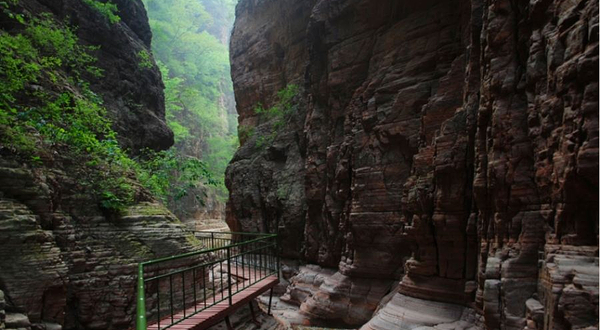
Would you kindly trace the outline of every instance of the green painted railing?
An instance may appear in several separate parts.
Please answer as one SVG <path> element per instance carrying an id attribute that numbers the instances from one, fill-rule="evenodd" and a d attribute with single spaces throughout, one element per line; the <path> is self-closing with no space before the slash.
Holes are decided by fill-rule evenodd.
<path id="1" fill-rule="evenodd" d="M 166 329 L 210 307 L 227 300 L 230 306 L 234 295 L 269 276 L 279 275 L 279 260 L 276 234 L 216 232 L 196 232 L 195 236 L 203 243 L 204 249 L 193 252 L 146 261 L 138 265 L 136 330 L 146 330 L 149 322 L 156 324 L 159 329 Z"/>

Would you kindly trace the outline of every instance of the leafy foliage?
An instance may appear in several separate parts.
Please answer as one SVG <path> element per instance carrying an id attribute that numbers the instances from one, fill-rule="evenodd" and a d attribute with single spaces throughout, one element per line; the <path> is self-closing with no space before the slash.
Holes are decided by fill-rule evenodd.
<path id="1" fill-rule="evenodd" d="M 84 0 L 82 1 L 95 10 L 107 19 L 108 19 L 111 24 L 117 24 L 122 19 L 118 15 L 118 9 L 117 5 L 109 1 L 105 2 L 101 2 L 97 0 Z"/>
<path id="2" fill-rule="evenodd" d="M 298 86 L 293 84 L 288 85 L 277 93 L 277 102 L 271 107 L 267 109 L 263 108 L 262 104 L 260 103 L 255 107 L 254 112 L 267 120 L 276 119 L 274 126 L 278 130 L 284 123 L 284 122 L 295 109 L 292 102 L 293 98 L 297 95 L 298 91 Z"/>
<path id="3" fill-rule="evenodd" d="M 90 113 L 97 110 L 100 118 L 103 114 L 103 109 L 96 107 L 91 110 L 85 107 L 93 102 L 86 103 L 87 99 L 69 92 L 63 93 L 57 96 L 41 91 L 25 92 L 25 86 L 47 80 L 55 84 L 59 79 L 82 85 L 84 94 L 91 99 L 97 98 L 87 87 L 86 83 L 81 80 L 81 74 L 85 71 L 99 76 L 102 71 L 93 65 L 96 59 L 87 53 L 97 48 L 81 46 L 77 42 L 77 38 L 71 29 L 61 27 L 47 17 L 40 19 L 32 19 L 23 33 L 15 35 L 0 32 L 0 106 L 2 110 L 0 117 L 0 125 L 7 125 L 12 130 L 21 130 L 21 123 L 32 126 L 37 129 L 56 130 L 54 136 L 64 136 L 65 132 L 57 130 L 70 123 L 72 127 L 79 125 L 90 129 L 90 134 L 108 134 L 105 130 L 111 126 L 100 119 L 90 117 Z M 24 107 L 17 99 L 24 94 L 37 101 L 36 106 Z M 70 122 L 75 120 L 78 114 L 96 119 L 88 123 Z M 20 133 L 9 137 L 14 144 L 21 140 Z M 71 77 L 61 77 L 60 69 L 71 71 Z M 61 120 L 69 121 L 61 124 Z"/>
<path id="4" fill-rule="evenodd" d="M 12 35 L 0 30 L 0 149 L 7 149 L 29 161 L 32 166 L 42 166 L 46 160 L 54 157 L 52 150 L 66 159 L 74 159 L 81 164 L 73 175 L 77 176 L 81 185 L 94 193 L 101 207 L 111 211 L 119 212 L 134 201 L 136 194 L 136 177 L 161 198 L 166 199 L 175 194 L 182 194 L 186 184 L 196 184 L 205 180 L 212 183 L 203 164 L 193 159 L 180 160 L 163 154 L 149 155 L 139 163 L 130 158 L 119 145 L 101 98 L 90 90 L 89 84 L 82 76 L 100 76 L 103 72 L 93 64 L 97 60 L 90 54 L 98 48 L 80 45 L 73 30 L 54 21 L 48 15 L 38 19 L 30 19 L 22 33 Z M 180 189 L 174 193 L 160 178 L 167 178 L 180 184 L 172 188 Z M 176 180 L 169 178 L 176 175 Z"/>
<path id="5" fill-rule="evenodd" d="M 19 0 L 6 0 L 4 1 L 0 1 L 0 11 L 5 15 L 11 19 L 13 19 L 17 21 L 22 24 L 24 24 L 25 20 L 23 15 L 22 14 L 14 13 L 14 12 L 10 10 L 11 6 L 17 5 L 19 2 Z"/>
<path id="6" fill-rule="evenodd" d="M 239 125 L 238 132 L 239 139 L 241 144 L 244 144 L 245 142 L 253 137 L 255 133 L 255 127 L 244 125 L 240 126 Z"/>
<path id="7" fill-rule="evenodd" d="M 138 65 L 140 68 L 144 68 L 148 69 L 153 67 L 154 65 L 152 59 L 151 61 L 151 56 L 149 52 L 148 51 L 144 49 L 137 53 L 138 61 L 139 59 Z"/>
<path id="8" fill-rule="evenodd" d="M 187 195 L 190 190 L 199 187 L 202 182 L 213 186 L 217 184 L 212 178 L 205 164 L 196 158 L 183 156 L 177 153 L 173 148 L 167 151 L 156 152 L 152 150 L 147 150 L 137 159 L 139 164 L 138 173 L 138 177 L 141 183 L 152 191 L 157 196 L 161 197 L 164 202 L 168 204 L 178 200 Z M 196 196 L 197 199 L 201 197 Z"/>
<path id="9" fill-rule="evenodd" d="M 88 54 L 96 48 L 80 46 L 72 29 L 60 26 L 48 17 L 37 19 L 31 19 L 23 33 L 14 35 L 2 32 L 0 36 L 0 94 L 0 125 L 1 129 L 0 144 L 30 159 L 33 164 L 40 164 L 46 150 L 60 146 L 68 146 L 67 152 L 88 160 L 88 166 L 85 175 L 87 183 L 97 194 L 103 206 L 116 209 L 131 201 L 133 193 L 130 185 L 125 180 L 111 180 L 102 178 L 122 177 L 119 172 L 126 170 L 131 161 L 118 146 L 114 132 L 98 97 L 88 88 L 88 84 L 81 78 L 82 72 L 86 71 L 98 75 L 102 72 L 93 65 L 94 57 Z M 25 89 L 33 84 L 48 85 L 78 85 L 80 93 L 75 92 L 71 89 L 66 89 L 61 92 L 42 89 Z M 93 178 L 95 171 L 109 175 Z M 65 76 L 63 72 L 70 72 L 70 76 Z M 22 99 L 28 100 L 27 105 Z"/>
<path id="10" fill-rule="evenodd" d="M 166 111 L 168 124 L 175 134 L 175 147 L 180 154 L 197 157 L 207 164 L 207 168 L 214 176 L 214 181 L 218 182 L 216 189 L 221 198 L 225 198 L 224 173 L 227 165 L 238 146 L 237 133 L 237 121 L 233 109 L 233 90 L 230 78 L 228 43 L 229 28 L 233 22 L 233 10 L 237 0 L 144 0 L 148 13 L 153 34 L 153 53 L 159 64 L 165 85 Z"/>
<path id="11" fill-rule="evenodd" d="M 259 115 L 262 120 L 270 121 L 273 129 L 270 134 L 264 135 L 259 135 L 256 140 L 256 145 L 258 148 L 262 148 L 273 143 L 279 134 L 280 131 L 291 116 L 297 109 L 296 105 L 293 102 L 299 91 L 298 86 L 293 84 L 288 85 L 277 93 L 277 102 L 271 107 L 265 109 L 260 103 L 255 106 L 254 112 Z M 240 140 L 244 141 L 248 138 L 246 134 L 250 133 L 254 134 L 254 129 L 250 130 L 245 126 L 243 132 L 240 128 Z M 244 134 L 244 138 L 242 138 L 242 134 Z"/>

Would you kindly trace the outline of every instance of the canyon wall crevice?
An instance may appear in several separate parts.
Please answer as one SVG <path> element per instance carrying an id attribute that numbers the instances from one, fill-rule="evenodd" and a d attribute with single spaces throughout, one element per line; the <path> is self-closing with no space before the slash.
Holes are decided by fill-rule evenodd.
<path id="1" fill-rule="evenodd" d="M 525 2 L 472 0 L 434 1 L 387 1 L 347 0 L 310 2 L 240 0 L 232 41 L 232 73 L 241 126 L 256 127 L 256 135 L 246 140 L 228 169 L 228 223 L 236 229 L 280 231 L 284 255 L 329 268 L 319 288 L 302 294 L 293 291 L 308 285 L 302 271 L 291 282 L 286 299 L 300 305 L 300 312 L 310 324 L 361 325 L 373 318 L 364 328 L 381 329 L 399 327 L 432 326 L 425 317 L 403 322 L 402 315 L 435 301 L 454 313 L 438 323 L 462 322 L 491 329 L 565 329 L 583 326 L 598 327 L 597 311 L 588 317 L 577 311 L 597 308 L 598 211 L 598 2 L 547 0 Z M 276 140 L 257 149 L 257 140 L 272 124 L 255 113 L 257 103 L 272 104 L 279 90 L 290 82 L 301 86 L 296 114 Z M 339 294 L 348 286 L 364 287 L 363 279 L 379 279 L 386 288 L 394 281 L 400 281 L 388 305 L 378 308 L 378 301 L 388 293 L 383 289 L 366 304 Z M 296 195 L 291 199 L 275 194 L 282 182 L 291 182 Z M 566 279 L 563 274 L 580 271 L 582 278 L 596 278 L 596 283 Z M 285 150 L 285 166 L 272 154 L 277 150 Z M 542 321 L 538 302 L 547 315 Z M 331 306 L 345 305 L 345 313 Z M 348 319 L 344 313 L 361 316 Z M 405 301 L 404 313 L 397 309 Z M 580 303 L 560 303 L 561 299 Z"/>

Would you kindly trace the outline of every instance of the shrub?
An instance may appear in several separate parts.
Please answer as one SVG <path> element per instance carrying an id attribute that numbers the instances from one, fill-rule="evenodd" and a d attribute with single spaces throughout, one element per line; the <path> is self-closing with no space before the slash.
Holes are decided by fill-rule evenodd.
<path id="1" fill-rule="evenodd" d="M 240 125 L 238 129 L 238 134 L 241 145 L 242 144 L 249 139 L 250 139 L 254 136 L 255 132 L 255 128 L 250 126 Z"/>
<path id="2" fill-rule="evenodd" d="M 261 148 L 270 145 L 275 141 L 280 131 L 291 116 L 297 109 L 296 105 L 293 103 L 293 99 L 297 96 L 299 89 L 297 85 L 291 84 L 288 85 L 277 93 L 277 102 L 271 107 L 265 109 L 261 103 L 258 103 L 254 110 L 254 112 L 260 116 L 260 118 L 271 121 L 272 127 L 272 132 L 267 135 L 262 135 L 257 138 L 256 143 L 256 147 Z M 240 127 L 240 141 L 244 141 L 241 129 Z"/>
<path id="3" fill-rule="evenodd" d="M 151 55 L 148 51 L 144 49 L 137 53 L 138 61 L 138 66 L 141 68 L 149 69 L 153 67 L 154 65 L 151 59 Z"/>
<path id="4" fill-rule="evenodd" d="M 118 15 L 118 9 L 117 5 L 109 1 L 105 2 L 101 2 L 97 0 L 84 0 L 82 1 L 95 10 L 107 19 L 108 19 L 111 24 L 117 24 L 122 19 Z"/>
<path id="5" fill-rule="evenodd" d="M 286 117 L 290 115 L 295 109 L 293 102 L 293 98 L 298 94 L 298 85 L 290 84 L 281 90 L 277 92 L 277 99 L 276 103 L 272 107 L 265 109 L 261 103 L 258 103 L 254 109 L 254 112 L 263 118 L 270 120 L 274 118 L 278 120 L 282 120 Z"/>
<path id="6" fill-rule="evenodd" d="M 137 175 L 140 182 L 152 192 L 156 196 L 160 198 L 166 203 L 179 200 L 188 194 L 188 192 L 200 187 L 201 183 L 216 186 L 217 182 L 214 181 L 205 164 L 196 158 L 176 154 L 172 148 L 171 150 L 157 152 L 150 150 L 145 150 L 137 160 Z"/>
<path id="7" fill-rule="evenodd" d="M 0 11 L 4 14 L 11 19 L 16 19 L 19 23 L 23 24 L 25 23 L 25 19 L 23 15 L 21 14 L 15 13 L 9 9 L 13 6 L 18 5 L 19 1 L 20 0 L 3 0 L 5 1 L 0 1 Z"/>

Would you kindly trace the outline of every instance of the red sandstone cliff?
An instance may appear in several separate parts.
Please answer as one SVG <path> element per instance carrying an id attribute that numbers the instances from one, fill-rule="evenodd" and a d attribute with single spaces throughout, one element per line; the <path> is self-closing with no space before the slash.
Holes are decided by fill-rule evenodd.
<path id="1" fill-rule="evenodd" d="M 276 1 L 240 0 L 231 44 L 232 72 L 241 128 L 254 127 L 228 168 L 227 181 L 231 194 L 228 206 L 228 222 L 234 229 L 280 231 L 285 256 L 320 265 L 301 268 L 282 299 L 300 306 L 300 323 L 360 326 L 366 329 L 388 329 L 449 324 L 497 329 L 572 329 L 598 326 L 598 2 L 581 0 L 495 1 L 471 0 L 436 1 L 350 0 L 322 1 Z M 257 104 L 275 105 L 277 92 L 290 83 L 301 87 L 294 112 L 281 128 L 254 111 Z M 275 131 L 275 139 L 263 138 Z"/>

